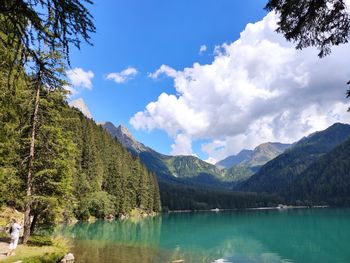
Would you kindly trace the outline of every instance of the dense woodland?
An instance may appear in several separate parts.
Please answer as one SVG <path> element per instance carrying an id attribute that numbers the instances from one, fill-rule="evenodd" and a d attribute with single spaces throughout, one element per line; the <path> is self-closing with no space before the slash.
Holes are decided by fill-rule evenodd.
<path id="1" fill-rule="evenodd" d="M 155 175 L 151 172 L 126 150 L 101 127 L 78 111 L 69 107 L 66 102 L 67 93 L 62 86 L 53 88 L 44 85 L 36 77 L 25 72 L 21 66 L 12 64 L 13 58 L 16 54 L 15 50 L 0 48 L 0 60 L 2 64 L 0 70 L 0 205 L 8 205 L 23 211 L 29 202 L 31 206 L 30 215 L 34 217 L 30 232 L 34 232 L 36 227 L 53 223 L 57 218 L 68 219 L 74 216 L 79 219 L 86 219 L 90 216 L 101 218 L 127 215 L 135 208 L 139 208 L 148 213 L 160 211 L 160 202 L 158 184 Z M 28 169 L 31 173 L 31 180 L 28 182 Z M 28 185 L 30 185 L 30 195 L 28 195 Z M 32 141 L 35 147 L 32 153 Z M 33 133 L 35 137 L 33 142 Z"/>
<path id="2" fill-rule="evenodd" d="M 56 211 L 64 212 L 67 217 L 73 214 L 79 219 L 87 219 L 90 215 L 101 218 L 109 216 L 128 214 L 133 208 L 138 207 L 148 212 L 159 211 L 160 206 L 158 186 L 155 176 L 130 154 L 102 128 L 76 110 L 69 108 L 63 100 L 63 95 L 58 91 L 49 91 L 43 88 L 40 93 L 41 105 L 39 109 L 39 127 L 37 127 L 36 152 L 34 166 L 33 189 L 33 200 L 35 207 L 33 214 L 39 221 L 42 216 L 54 216 Z M 6 94 L 6 86 L 2 86 L 2 91 L 5 96 L 1 96 L 1 123 L 5 124 L 0 126 L 1 131 L 0 164 L 1 170 L 1 203 L 23 209 L 25 195 L 28 145 L 30 114 L 33 110 L 31 95 L 34 93 L 25 84 L 19 86 L 13 94 Z"/>

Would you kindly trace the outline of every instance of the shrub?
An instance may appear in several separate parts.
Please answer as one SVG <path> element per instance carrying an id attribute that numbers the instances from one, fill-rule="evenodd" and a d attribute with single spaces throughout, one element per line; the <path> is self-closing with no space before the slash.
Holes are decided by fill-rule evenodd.
<path id="1" fill-rule="evenodd" d="M 28 245 L 35 246 L 51 246 L 53 245 L 53 241 L 51 237 L 50 236 L 42 235 L 33 235 L 32 237 L 31 235 L 28 241 Z"/>
<path id="2" fill-rule="evenodd" d="M 21 262 L 26 263 L 46 263 L 59 262 L 63 257 L 65 253 L 63 252 L 57 252 L 53 253 L 45 253 L 44 255 L 40 256 L 33 257 L 26 259 L 25 259 Z"/>

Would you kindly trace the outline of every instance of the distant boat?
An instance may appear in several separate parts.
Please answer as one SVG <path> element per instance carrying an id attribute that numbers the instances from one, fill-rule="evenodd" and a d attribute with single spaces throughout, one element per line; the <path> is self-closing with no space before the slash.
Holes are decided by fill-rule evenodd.
<path id="1" fill-rule="evenodd" d="M 212 209 L 209 211 L 218 212 L 221 210 L 218 208 L 214 208 L 216 209 Z"/>

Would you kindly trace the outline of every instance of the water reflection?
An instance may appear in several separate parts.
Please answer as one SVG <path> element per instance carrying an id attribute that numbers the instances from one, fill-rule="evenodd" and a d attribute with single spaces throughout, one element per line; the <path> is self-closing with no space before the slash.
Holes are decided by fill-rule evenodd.
<path id="1" fill-rule="evenodd" d="M 73 238 L 74 242 L 73 252 L 77 255 L 78 262 L 137 262 L 154 263 L 175 262 L 182 259 L 186 263 L 214 263 L 276 262 L 350 262 L 350 246 L 349 242 L 350 230 L 350 209 L 324 209 L 322 210 L 294 210 L 272 211 L 259 211 L 212 213 L 193 213 L 171 214 L 160 217 L 146 219 L 138 222 L 126 221 L 105 222 L 99 221 L 90 224 L 84 223 L 79 223 L 72 226 L 63 226 L 59 231 L 65 235 Z"/>

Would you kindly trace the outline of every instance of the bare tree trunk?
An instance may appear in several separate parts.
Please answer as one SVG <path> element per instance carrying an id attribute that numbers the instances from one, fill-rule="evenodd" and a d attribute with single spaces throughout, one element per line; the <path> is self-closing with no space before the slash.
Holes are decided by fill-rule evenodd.
<path id="1" fill-rule="evenodd" d="M 34 111 L 32 121 L 32 127 L 30 145 L 30 150 L 28 167 L 27 182 L 27 189 L 26 196 L 27 198 L 25 206 L 24 222 L 24 226 L 23 243 L 26 244 L 31 233 L 31 222 L 30 217 L 31 211 L 31 207 L 32 199 L 31 201 L 32 191 L 33 168 L 33 167 L 35 151 L 35 145 L 36 133 L 38 118 L 39 103 L 40 95 L 40 81 L 38 81 L 36 89 L 36 93 L 34 105 Z"/>

